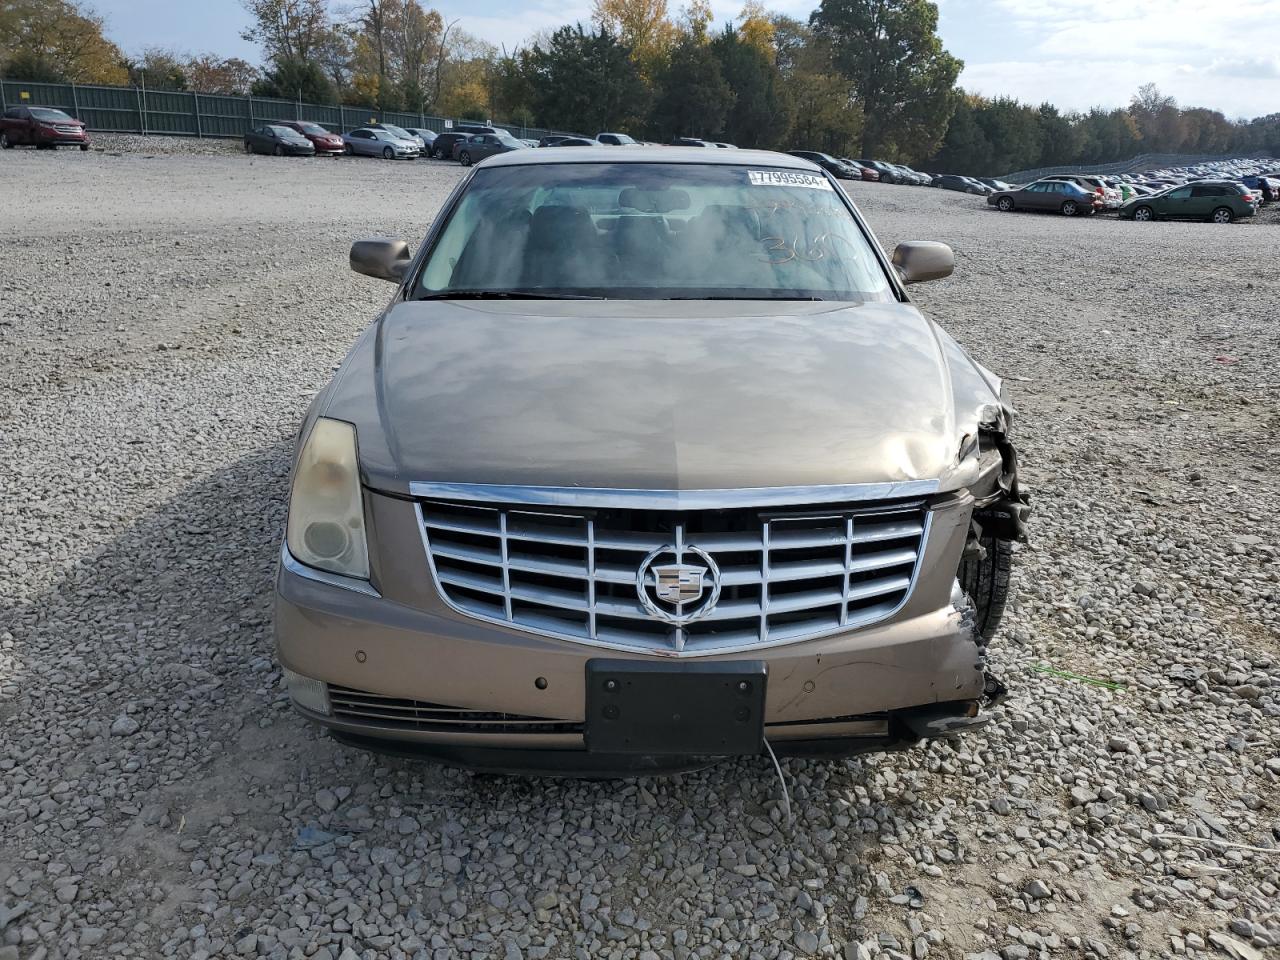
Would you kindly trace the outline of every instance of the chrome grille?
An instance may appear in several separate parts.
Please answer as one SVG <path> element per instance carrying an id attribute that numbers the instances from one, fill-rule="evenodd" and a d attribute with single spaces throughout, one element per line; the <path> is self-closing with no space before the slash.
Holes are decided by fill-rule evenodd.
<path id="1" fill-rule="evenodd" d="M 929 523 L 924 501 L 812 507 L 789 510 L 732 509 L 724 510 L 580 509 L 419 499 L 419 522 L 436 586 L 449 605 L 470 616 L 547 635 L 615 648 L 664 653 L 709 653 L 805 639 L 865 625 L 889 616 L 907 600 Z M 637 580 L 647 556 L 660 552 L 680 563 L 695 552 L 708 554 L 719 574 L 720 595 L 713 608 L 692 622 L 673 624 L 654 615 L 640 600 Z M 710 568 L 702 574 L 708 593 L 715 575 Z M 644 588 L 654 587 L 651 567 Z M 673 614 L 680 607 L 658 604 Z"/>
<path id="2" fill-rule="evenodd" d="M 333 718 L 344 721 L 410 730 L 493 733 L 580 733 L 583 727 L 580 723 L 496 712 L 481 711 L 383 695 L 330 684 L 328 688 Z"/>

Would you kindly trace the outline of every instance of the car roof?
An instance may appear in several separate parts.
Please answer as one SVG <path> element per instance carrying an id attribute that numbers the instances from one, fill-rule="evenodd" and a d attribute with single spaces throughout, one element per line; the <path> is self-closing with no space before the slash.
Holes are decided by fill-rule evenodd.
<path id="1" fill-rule="evenodd" d="M 603 162 L 614 163 L 680 163 L 746 166 L 753 164 L 807 170 L 819 170 L 817 166 L 806 159 L 772 151 L 738 149 L 730 151 L 695 150 L 687 147 L 673 146 L 657 146 L 635 151 L 621 151 L 614 147 L 602 145 L 598 147 L 584 147 L 571 151 L 516 151 L 487 158 L 483 163 L 485 167 L 566 163 Z"/>

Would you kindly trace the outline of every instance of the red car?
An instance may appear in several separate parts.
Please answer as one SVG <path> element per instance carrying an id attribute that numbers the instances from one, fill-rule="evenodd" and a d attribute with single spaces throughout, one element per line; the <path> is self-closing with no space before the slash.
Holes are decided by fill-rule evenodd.
<path id="1" fill-rule="evenodd" d="M 84 124 L 57 108 L 19 106 L 7 109 L 0 121 L 0 147 L 8 149 L 18 145 L 28 145 L 43 149 L 55 149 L 60 145 L 77 146 L 82 150 L 89 150 L 90 142 Z"/>
<path id="2" fill-rule="evenodd" d="M 316 123 L 308 121 L 275 121 L 274 125 L 287 127 L 296 131 L 306 137 L 314 145 L 316 154 L 340 154 L 345 152 L 345 145 L 341 137 Z"/>

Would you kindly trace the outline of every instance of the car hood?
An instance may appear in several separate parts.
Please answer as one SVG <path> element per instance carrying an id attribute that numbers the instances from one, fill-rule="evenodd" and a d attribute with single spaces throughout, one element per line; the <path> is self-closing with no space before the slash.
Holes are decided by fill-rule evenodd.
<path id="1" fill-rule="evenodd" d="M 356 344 L 317 410 L 356 425 L 363 477 L 370 487 L 404 493 L 412 481 L 684 490 L 939 480 L 942 490 L 959 485 L 957 455 L 962 437 L 976 433 L 978 420 L 1000 419 L 999 381 L 968 358 L 954 341 L 907 303 L 842 304 L 744 301 L 412 301 L 396 303 Z"/>

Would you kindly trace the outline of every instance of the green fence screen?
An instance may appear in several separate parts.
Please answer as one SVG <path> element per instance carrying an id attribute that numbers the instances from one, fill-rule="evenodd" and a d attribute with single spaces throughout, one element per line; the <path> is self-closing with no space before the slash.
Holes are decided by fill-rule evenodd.
<path id="1" fill-rule="evenodd" d="M 0 81 L 0 110 L 19 105 L 56 107 L 84 122 L 90 131 L 237 138 L 252 128 L 274 120 L 310 120 L 341 134 L 374 121 L 440 131 L 452 126 L 477 122 L 418 113 L 382 112 L 366 107 L 316 104 L 248 96 L 231 96 L 182 91 L 150 90 L 134 87 L 41 83 L 7 80 Z M 560 132 L 518 123 L 490 121 L 493 125 L 504 127 L 517 137 L 533 139 Z"/>

